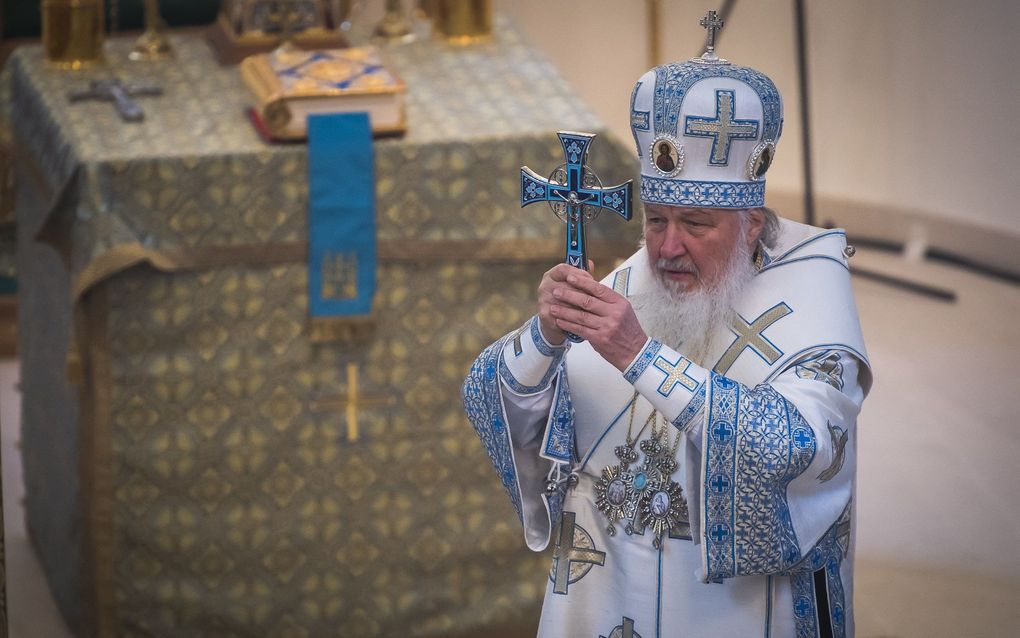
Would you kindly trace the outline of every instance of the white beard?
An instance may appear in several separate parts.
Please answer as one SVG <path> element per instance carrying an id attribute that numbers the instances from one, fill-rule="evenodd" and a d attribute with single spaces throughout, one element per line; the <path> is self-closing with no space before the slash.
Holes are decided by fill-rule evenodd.
<path id="1" fill-rule="evenodd" d="M 635 295 L 629 300 L 644 330 L 653 338 L 676 349 L 696 364 L 705 367 L 712 336 L 721 324 L 729 327 L 735 315 L 734 304 L 755 274 L 750 251 L 743 241 L 738 241 L 719 281 L 712 286 L 702 285 L 689 292 L 672 288 L 647 261 L 639 267 L 648 268 L 652 284 L 649 290 Z"/>

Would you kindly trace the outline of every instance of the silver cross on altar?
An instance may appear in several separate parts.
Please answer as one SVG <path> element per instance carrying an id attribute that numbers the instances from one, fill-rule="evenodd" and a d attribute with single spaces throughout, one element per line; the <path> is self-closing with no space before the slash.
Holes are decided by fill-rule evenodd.
<path id="1" fill-rule="evenodd" d="M 69 92 L 67 96 L 70 103 L 88 100 L 101 100 L 114 102 L 118 112 L 123 120 L 131 122 L 137 122 L 144 120 L 144 112 L 138 104 L 131 99 L 132 96 L 155 96 L 162 95 L 162 87 L 150 84 L 140 84 L 128 85 L 122 84 L 117 78 L 108 80 L 92 80 L 88 89 Z"/>
<path id="2" fill-rule="evenodd" d="M 702 56 L 702 60 L 707 60 L 714 61 L 719 59 L 714 50 L 717 32 L 724 26 L 724 21 L 718 18 L 716 10 L 710 10 L 706 16 L 700 20 L 699 24 L 706 29 L 708 33 L 705 52 Z"/>
<path id="3" fill-rule="evenodd" d="M 548 202 L 556 215 L 567 224 L 566 252 L 565 263 L 583 270 L 588 268 L 585 225 L 594 219 L 603 208 L 611 210 L 627 220 L 632 219 L 632 179 L 618 186 L 602 187 L 601 181 L 586 165 L 588 149 L 595 134 L 561 131 L 557 133 L 562 146 L 566 162 L 552 172 L 548 179 L 540 176 L 528 167 L 521 167 L 521 207 L 541 201 Z M 582 340 L 575 335 L 567 334 L 571 340 L 577 342 Z"/>

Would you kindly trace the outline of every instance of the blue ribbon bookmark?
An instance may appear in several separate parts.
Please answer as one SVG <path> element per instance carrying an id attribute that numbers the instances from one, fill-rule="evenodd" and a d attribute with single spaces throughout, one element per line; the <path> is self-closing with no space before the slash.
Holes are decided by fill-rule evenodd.
<path id="1" fill-rule="evenodd" d="M 313 321 L 362 317 L 370 316 L 376 285 L 376 241 L 374 155 L 369 117 L 366 113 L 310 115 L 307 121 L 309 186 L 308 249 L 308 291 L 310 315 Z"/>

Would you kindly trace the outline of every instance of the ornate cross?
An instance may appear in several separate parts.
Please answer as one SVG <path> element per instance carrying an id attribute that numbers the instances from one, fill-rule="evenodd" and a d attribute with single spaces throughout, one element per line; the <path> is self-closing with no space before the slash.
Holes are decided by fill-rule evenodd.
<path id="1" fill-rule="evenodd" d="M 699 137 L 712 137 L 713 141 L 709 165 L 727 166 L 731 142 L 734 139 L 757 139 L 759 122 L 755 120 L 734 120 L 735 94 L 734 90 L 716 90 L 716 114 L 714 118 L 695 116 L 687 116 L 685 120 L 685 135 Z"/>
<path id="2" fill-rule="evenodd" d="M 691 361 L 681 356 L 676 362 L 671 362 L 661 355 L 654 361 L 653 366 L 667 375 L 660 385 L 657 391 L 662 395 L 668 397 L 677 385 L 681 385 L 693 392 L 697 389 L 698 385 L 697 381 L 685 373 L 691 364 Z"/>
<path id="3" fill-rule="evenodd" d="M 565 163 L 555 170 L 548 180 L 527 167 L 521 167 L 521 207 L 538 202 L 549 202 L 555 212 L 567 225 L 566 250 L 565 263 L 584 270 L 588 268 L 585 226 L 604 208 L 611 210 L 627 220 L 632 219 L 632 179 L 618 186 L 603 188 L 598 178 L 586 165 L 589 146 L 595 134 L 561 131 L 557 133 L 564 152 Z M 577 336 L 567 335 L 574 341 L 581 341 Z"/>
<path id="4" fill-rule="evenodd" d="M 780 319 L 792 313 L 792 309 L 784 302 L 780 302 L 749 323 L 739 316 L 735 319 L 731 328 L 735 333 L 737 337 L 725 352 L 713 370 L 719 374 L 725 374 L 745 348 L 750 347 L 770 365 L 776 362 L 783 353 L 763 336 L 763 331 Z"/>
<path id="5" fill-rule="evenodd" d="M 586 572 L 594 565 L 603 566 L 606 554 L 591 547 L 587 547 L 575 545 L 575 523 L 576 513 L 563 510 L 561 517 L 561 521 L 553 554 L 553 581 L 555 593 L 566 594 L 570 583 L 575 582 L 577 578 L 571 579 L 571 566 L 575 563 L 587 564 Z"/>
<path id="6" fill-rule="evenodd" d="M 521 167 L 521 206 L 544 201 L 565 207 L 564 221 L 568 224 L 565 263 L 587 271 L 587 258 L 585 236 L 585 224 L 593 219 L 601 208 L 606 208 L 618 214 L 626 220 L 631 220 L 632 179 L 618 186 L 603 188 L 594 174 L 588 168 L 586 164 L 588 149 L 595 134 L 561 131 L 557 133 L 562 145 L 566 162 L 558 171 L 565 169 L 565 175 L 547 179 L 542 177 L 527 167 Z M 584 211 L 584 207 L 590 207 L 590 211 Z"/>
<path id="7" fill-rule="evenodd" d="M 347 395 L 327 398 L 318 400 L 313 403 L 312 409 L 316 411 L 325 411 L 345 409 L 346 414 L 347 434 L 349 442 L 356 442 L 359 436 L 358 417 L 358 407 L 386 407 L 394 404 L 395 400 L 392 396 L 383 397 L 379 396 L 359 396 L 358 371 L 357 363 L 347 363 Z"/>
<path id="8" fill-rule="evenodd" d="M 708 33 L 706 47 L 705 58 L 712 59 L 718 57 L 714 55 L 715 42 L 717 33 L 724 25 L 724 21 L 718 18 L 716 10 L 710 10 L 706 16 L 700 20 L 699 24 L 706 29 Z"/>
<path id="9" fill-rule="evenodd" d="M 131 99 L 132 96 L 155 96 L 162 95 L 162 88 L 156 85 L 146 84 L 125 85 L 115 78 L 108 80 L 91 80 L 89 89 L 68 92 L 68 98 L 70 102 L 77 102 L 87 100 L 101 100 L 114 102 L 120 116 L 124 121 L 137 122 L 144 120 L 144 112 L 138 104 Z"/>

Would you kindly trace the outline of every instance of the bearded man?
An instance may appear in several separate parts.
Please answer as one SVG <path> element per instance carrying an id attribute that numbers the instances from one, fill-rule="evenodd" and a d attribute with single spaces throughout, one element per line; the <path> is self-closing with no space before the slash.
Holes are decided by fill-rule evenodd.
<path id="1" fill-rule="evenodd" d="M 774 84 L 760 72 L 728 63 L 709 52 L 699 59 L 657 67 L 640 78 L 632 95 L 632 125 L 642 170 L 643 247 L 599 283 L 588 272 L 562 264 L 547 271 L 538 287 L 538 313 L 519 330 L 502 338 L 479 355 L 463 388 L 465 406 L 523 523 L 527 545 L 537 551 L 555 543 L 539 634 L 545 636 L 743 636 L 852 636 L 853 493 L 856 464 L 856 417 L 872 381 L 850 284 L 845 235 L 780 219 L 764 205 L 764 178 L 781 131 L 782 105 Z M 681 162 L 667 173 L 651 157 L 662 143 L 672 145 Z M 585 340 L 571 344 L 568 332 Z"/>

